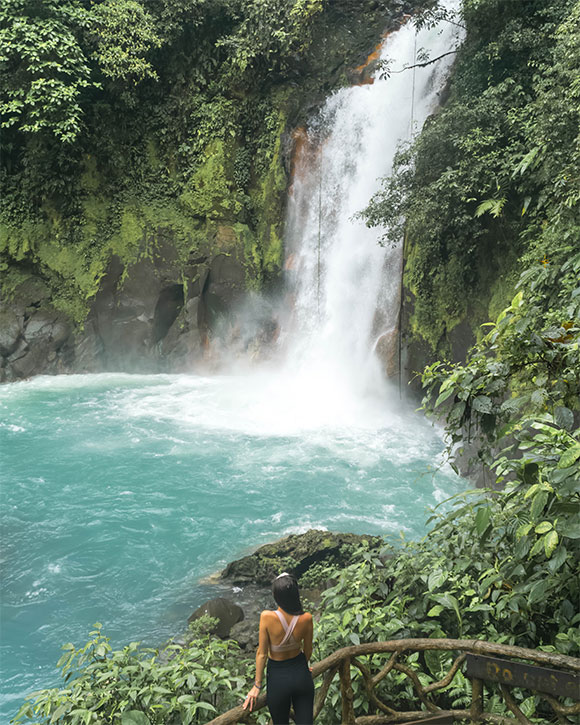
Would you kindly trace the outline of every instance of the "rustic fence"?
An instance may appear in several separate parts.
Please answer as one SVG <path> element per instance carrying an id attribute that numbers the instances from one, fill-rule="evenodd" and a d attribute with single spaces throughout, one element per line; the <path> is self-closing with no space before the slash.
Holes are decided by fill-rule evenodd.
<path id="1" fill-rule="evenodd" d="M 448 723 L 464 721 L 475 723 L 497 723 L 501 725 L 513 725 L 514 721 L 528 725 L 533 725 L 518 706 L 509 687 L 520 686 L 539 695 L 547 701 L 558 723 L 577 723 L 580 712 L 580 702 L 570 705 L 563 704 L 557 699 L 569 698 L 580 701 L 580 659 L 558 654 L 474 640 L 434 639 L 402 639 L 344 647 L 313 666 L 313 678 L 322 677 L 322 683 L 316 692 L 314 708 L 315 719 L 321 712 L 331 684 L 337 673 L 339 678 L 343 725 L 386 725 L 390 723 Z M 393 669 L 410 679 L 417 702 L 421 703 L 421 709 L 401 711 L 396 709 L 377 694 L 377 687 Z M 408 654 L 428 651 L 450 652 L 456 654 L 446 675 L 438 681 L 425 685 L 421 683 L 420 670 L 402 660 Z M 452 683 L 458 669 L 467 663 L 465 674 L 472 682 L 470 709 L 441 709 L 432 697 Z M 356 716 L 351 676 L 351 668 L 356 668 L 362 675 L 368 702 L 376 714 Z M 514 718 L 485 711 L 484 699 L 485 680 L 498 683 L 498 692 Z M 230 725 L 251 721 L 251 715 L 239 705 L 214 719 L 207 725 Z M 265 706 L 267 697 L 263 694 L 258 698 L 254 712 Z M 497 659 L 497 657 L 522 659 L 533 666 Z M 381 655 L 390 655 L 385 663 L 376 664 Z M 359 658 L 377 654 L 373 659 L 364 663 Z"/>

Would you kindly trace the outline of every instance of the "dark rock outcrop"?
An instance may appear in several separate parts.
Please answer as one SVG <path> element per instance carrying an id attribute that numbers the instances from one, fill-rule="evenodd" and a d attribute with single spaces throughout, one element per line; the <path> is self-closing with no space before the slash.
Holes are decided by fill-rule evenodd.
<path id="1" fill-rule="evenodd" d="M 379 537 L 310 530 L 303 534 L 289 536 L 261 547 L 252 554 L 229 564 L 214 583 L 217 592 L 221 595 L 204 603 L 189 618 L 189 624 L 206 614 L 219 620 L 219 625 L 213 630 L 219 637 L 236 640 L 240 647 L 240 656 L 246 657 L 254 653 L 258 644 L 259 618 L 263 610 L 276 608 L 271 589 L 272 578 L 284 570 L 294 573 L 299 579 L 303 604 L 308 611 L 316 613 L 319 608 L 323 591 L 334 583 L 326 577 L 324 569 L 318 570 L 316 564 L 332 564 L 341 569 L 352 561 L 353 549 L 366 540 L 371 548 L 382 548 L 385 542 Z M 194 633 L 188 632 L 172 640 L 173 644 L 185 646 L 191 641 Z"/>
<path id="2" fill-rule="evenodd" d="M 13 304 L 3 299 L 0 303 L 0 381 L 25 378 L 38 373 L 57 373 L 66 371 L 71 358 L 71 347 L 70 342 L 72 327 L 65 314 L 51 308 L 47 301 L 49 294 L 46 286 L 40 278 L 31 277 L 18 288 L 18 302 Z"/>
<path id="3" fill-rule="evenodd" d="M 269 585 L 276 576 L 284 571 L 294 574 L 298 578 L 302 577 L 312 566 L 323 562 L 337 565 L 346 563 L 349 557 L 348 550 L 365 540 L 377 546 L 381 541 L 379 537 L 350 534 L 333 533 L 319 530 L 311 530 L 302 535 L 291 535 L 271 544 L 267 544 L 259 548 L 255 553 L 230 563 L 221 574 L 221 578 L 236 584 L 251 583 Z"/>
<path id="4" fill-rule="evenodd" d="M 203 604 L 189 617 L 188 622 L 191 623 L 203 616 L 208 615 L 219 620 L 213 631 L 218 636 L 224 638 L 228 637 L 233 626 L 244 619 L 244 613 L 241 607 L 228 599 L 219 597 L 208 601 Z"/>
<path id="5" fill-rule="evenodd" d="M 186 263 L 178 259 L 175 246 L 171 240 L 160 240 L 154 250 L 129 267 L 125 267 L 118 257 L 112 257 L 82 328 L 74 325 L 65 314 L 51 307 L 49 287 L 38 277 L 30 277 L 16 289 L 12 299 L 3 299 L 0 303 L 0 381 L 13 381 L 38 374 L 115 372 L 184 372 L 215 365 L 219 362 L 219 349 L 226 347 L 224 339 L 238 324 L 236 316 L 244 298 L 246 282 L 243 256 L 232 228 L 222 227 L 219 239 L 214 240 L 215 250 L 191 259 Z"/>

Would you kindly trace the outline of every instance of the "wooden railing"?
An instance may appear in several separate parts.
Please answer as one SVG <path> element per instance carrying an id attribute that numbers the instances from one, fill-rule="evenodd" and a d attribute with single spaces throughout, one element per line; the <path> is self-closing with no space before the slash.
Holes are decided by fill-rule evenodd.
<path id="1" fill-rule="evenodd" d="M 322 683 L 316 692 L 314 708 L 315 719 L 321 712 L 332 681 L 338 672 L 342 705 L 342 724 L 347 725 L 386 725 L 390 723 L 449 723 L 468 720 L 474 723 L 498 723 L 502 725 L 513 725 L 514 718 L 487 712 L 484 705 L 484 680 L 493 680 L 499 682 L 499 691 L 507 707 L 513 714 L 517 723 L 532 725 L 518 706 L 510 691 L 509 685 L 516 686 L 509 668 L 501 670 L 496 666 L 498 678 L 491 671 L 490 676 L 470 677 L 472 685 L 470 709 L 441 709 L 433 700 L 433 694 L 449 685 L 469 655 L 516 658 L 542 667 L 559 668 L 570 674 L 552 670 L 544 678 L 525 675 L 523 686 L 547 700 L 559 724 L 579 722 L 568 718 L 580 715 L 580 703 L 565 706 L 554 696 L 546 693 L 554 690 L 554 682 L 561 698 L 567 696 L 576 700 L 580 699 L 577 691 L 580 671 L 580 659 L 563 655 L 476 640 L 432 639 L 402 639 L 344 647 L 313 666 L 313 678 L 322 677 Z M 438 681 L 423 685 L 419 676 L 421 672 L 400 659 L 409 654 L 430 650 L 455 652 L 455 657 L 446 675 Z M 402 711 L 396 709 L 377 694 L 377 687 L 393 669 L 410 679 L 416 700 L 421 703 L 422 709 Z M 365 686 L 367 701 L 376 714 L 356 716 L 351 675 L 353 666 L 361 673 Z M 251 720 L 251 715 L 240 706 L 232 709 L 212 720 L 208 725 L 230 725 Z M 389 655 L 388 660 L 377 669 L 376 656 L 371 664 L 362 662 L 359 658 L 370 655 Z M 264 693 L 258 698 L 254 712 L 266 706 L 266 697 Z M 558 688 L 559 675 L 567 677 L 566 688 Z M 543 687 L 542 682 L 552 681 L 552 689 Z M 528 666 L 527 671 L 538 669 Z M 513 662 L 513 668 L 521 666 Z"/>

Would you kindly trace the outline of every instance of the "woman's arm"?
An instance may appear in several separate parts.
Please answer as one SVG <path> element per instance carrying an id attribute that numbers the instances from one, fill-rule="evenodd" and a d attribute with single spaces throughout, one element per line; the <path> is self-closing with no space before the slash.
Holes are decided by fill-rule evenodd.
<path id="1" fill-rule="evenodd" d="M 304 635 L 304 640 L 303 651 L 307 661 L 309 662 L 312 655 L 313 631 L 313 620 L 311 614 L 307 613 L 306 627 Z"/>
<path id="2" fill-rule="evenodd" d="M 247 696 L 242 707 L 245 709 L 249 706 L 250 712 L 252 711 L 259 693 L 263 686 L 263 677 L 269 649 L 269 638 L 266 623 L 266 612 L 262 612 L 260 617 L 259 632 L 259 642 L 256 657 L 256 675 L 254 685 Z"/>

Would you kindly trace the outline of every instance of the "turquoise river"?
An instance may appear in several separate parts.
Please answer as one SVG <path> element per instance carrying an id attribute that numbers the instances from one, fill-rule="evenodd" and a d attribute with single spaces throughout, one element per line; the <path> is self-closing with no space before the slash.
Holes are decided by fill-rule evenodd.
<path id="1" fill-rule="evenodd" d="M 425 529 L 426 511 L 462 488 L 462 481 L 439 464 L 443 442 L 435 430 L 418 414 L 402 405 L 397 392 L 386 389 L 381 396 L 329 400 L 318 415 L 308 391 L 299 396 L 291 381 L 281 386 L 280 377 L 263 371 L 239 376 L 142 376 L 118 374 L 44 377 L 0 387 L 2 632 L 0 721 L 7 724 L 28 692 L 59 682 L 55 665 L 64 642 L 83 644 L 93 623 L 100 621 L 116 646 L 136 639 L 155 646 L 183 630 L 190 612 L 215 592 L 205 578 L 222 568 L 225 563 L 286 534 L 314 528 L 420 538 Z"/>

